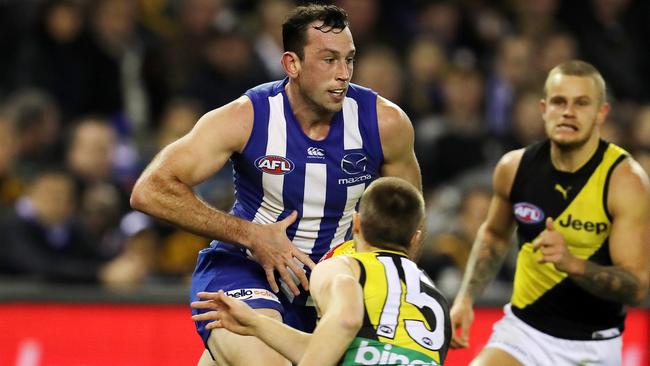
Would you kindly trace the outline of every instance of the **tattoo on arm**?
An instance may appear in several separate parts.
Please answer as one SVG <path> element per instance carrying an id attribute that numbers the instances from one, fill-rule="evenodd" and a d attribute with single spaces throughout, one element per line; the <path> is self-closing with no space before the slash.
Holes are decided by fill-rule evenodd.
<path id="1" fill-rule="evenodd" d="M 622 268 L 614 266 L 602 266 L 587 260 L 584 274 L 577 276 L 572 276 L 572 279 L 581 287 L 590 293 L 604 299 L 631 305 L 637 303 L 637 297 L 640 287 L 639 280 L 630 272 Z"/>
<path id="2" fill-rule="evenodd" d="M 476 242 L 468 261 L 466 274 L 461 287 L 461 291 L 468 293 L 472 298 L 476 298 L 493 279 L 502 265 L 509 248 L 508 246 L 492 245 L 480 242 Z"/>

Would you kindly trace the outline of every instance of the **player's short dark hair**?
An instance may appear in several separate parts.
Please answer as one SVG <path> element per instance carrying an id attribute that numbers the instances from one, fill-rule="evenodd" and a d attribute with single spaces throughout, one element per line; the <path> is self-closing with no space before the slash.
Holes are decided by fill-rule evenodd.
<path id="1" fill-rule="evenodd" d="M 292 52 L 296 53 L 301 60 L 304 58 L 304 47 L 307 41 L 307 31 L 310 24 L 316 21 L 322 21 L 323 24 L 313 27 L 322 32 L 326 33 L 331 31 L 337 33 L 343 31 L 348 25 L 348 16 L 345 10 L 339 7 L 332 5 L 311 4 L 297 7 L 291 11 L 282 26 L 282 32 L 284 51 Z"/>
<path id="2" fill-rule="evenodd" d="M 371 245 L 389 249 L 397 247 L 409 250 L 412 237 L 421 226 L 425 216 L 424 201 L 420 192 L 410 183 L 402 179 L 394 177 L 385 177 L 378 179 L 371 184 L 363 194 L 360 203 L 359 212 L 361 216 L 361 231 L 365 240 Z"/>

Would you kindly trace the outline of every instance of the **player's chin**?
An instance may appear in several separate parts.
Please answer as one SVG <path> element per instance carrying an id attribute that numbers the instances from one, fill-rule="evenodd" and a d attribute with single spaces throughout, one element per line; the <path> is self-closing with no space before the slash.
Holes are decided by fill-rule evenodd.
<path id="1" fill-rule="evenodd" d="M 558 147 L 562 149 L 570 150 L 579 148 L 586 143 L 586 139 L 579 137 L 559 135 L 554 135 L 550 137 L 550 138 L 553 143 Z"/>
<path id="2" fill-rule="evenodd" d="M 339 101 L 329 101 L 328 103 L 324 103 L 323 105 L 323 109 L 330 113 L 337 113 L 342 110 L 343 102 L 343 100 Z"/>

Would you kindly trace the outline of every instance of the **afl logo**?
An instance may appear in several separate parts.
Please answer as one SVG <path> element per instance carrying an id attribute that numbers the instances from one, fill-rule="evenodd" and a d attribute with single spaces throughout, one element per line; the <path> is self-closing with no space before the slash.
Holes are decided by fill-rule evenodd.
<path id="1" fill-rule="evenodd" d="M 260 170 L 265 173 L 276 175 L 284 175 L 290 173 L 294 168 L 293 162 L 286 158 L 280 156 L 272 155 L 266 155 L 268 156 L 259 157 L 255 162 L 255 166 Z"/>
<path id="2" fill-rule="evenodd" d="M 341 167 L 344 172 L 348 174 L 353 175 L 365 172 L 367 164 L 367 158 L 364 154 L 360 153 L 349 153 L 344 156 L 341 162 Z"/>
<path id="3" fill-rule="evenodd" d="M 545 216 L 542 210 L 538 207 L 532 204 L 525 202 L 521 202 L 514 205 L 514 214 L 517 220 L 523 223 L 530 224 L 534 224 L 544 221 Z"/>

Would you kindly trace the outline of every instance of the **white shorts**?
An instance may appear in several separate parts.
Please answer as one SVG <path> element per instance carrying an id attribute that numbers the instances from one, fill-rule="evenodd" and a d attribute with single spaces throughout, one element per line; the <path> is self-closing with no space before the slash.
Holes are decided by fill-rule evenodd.
<path id="1" fill-rule="evenodd" d="M 493 332 L 485 347 L 497 348 L 505 351 L 514 357 L 525 366 L 574 366 L 578 365 L 585 366 L 620 366 L 622 362 L 622 336 L 604 340 L 569 340 L 557 338 L 537 330 L 515 316 L 512 312 L 509 304 L 504 307 L 505 316 L 494 324 Z"/>

